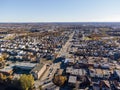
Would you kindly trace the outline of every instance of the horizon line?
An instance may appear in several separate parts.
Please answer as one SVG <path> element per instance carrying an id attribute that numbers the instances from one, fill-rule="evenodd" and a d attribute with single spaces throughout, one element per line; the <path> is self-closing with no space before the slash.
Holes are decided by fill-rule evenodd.
<path id="1" fill-rule="evenodd" d="M 70 21 L 62 21 L 64 22 L 59 21 L 53 22 L 49 21 L 45 22 L 34 22 L 36 21 L 30 22 L 25 22 L 27 21 L 23 22 L 25 21 L 21 22 L 16 22 L 12 21 L 14 22 L 0 22 L 0 24 L 5 23 L 120 23 L 120 21 L 88 21 L 78 22 L 72 21 L 74 22 Z"/>

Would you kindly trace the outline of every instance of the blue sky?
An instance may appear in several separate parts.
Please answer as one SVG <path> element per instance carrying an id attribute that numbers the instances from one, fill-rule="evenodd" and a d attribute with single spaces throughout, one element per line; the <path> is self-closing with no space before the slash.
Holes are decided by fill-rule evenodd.
<path id="1" fill-rule="evenodd" d="M 120 22 L 120 0 L 0 0 L 0 22 Z"/>

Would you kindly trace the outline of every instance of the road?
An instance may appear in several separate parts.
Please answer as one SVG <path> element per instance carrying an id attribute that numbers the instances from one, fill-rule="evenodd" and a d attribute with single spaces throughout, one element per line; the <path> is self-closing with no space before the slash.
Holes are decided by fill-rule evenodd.
<path id="1" fill-rule="evenodd" d="M 64 56 L 68 58 L 69 57 L 69 53 L 68 50 L 70 46 L 71 43 L 69 42 L 71 41 L 74 34 L 74 31 L 73 33 L 69 35 L 69 39 L 60 51 L 57 57 L 59 57 Z"/>

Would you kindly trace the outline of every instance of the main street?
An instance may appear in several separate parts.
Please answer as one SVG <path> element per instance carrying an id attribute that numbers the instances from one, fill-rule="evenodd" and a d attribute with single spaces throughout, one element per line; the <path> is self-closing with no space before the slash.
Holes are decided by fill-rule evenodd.
<path id="1" fill-rule="evenodd" d="M 66 56 L 64 57 L 69 57 L 69 54 L 68 49 L 69 49 L 71 44 L 70 41 L 71 41 L 74 34 L 74 32 L 70 34 L 69 37 L 69 38 L 65 45 L 61 48 L 60 52 L 59 52 L 57 57 Z"/>

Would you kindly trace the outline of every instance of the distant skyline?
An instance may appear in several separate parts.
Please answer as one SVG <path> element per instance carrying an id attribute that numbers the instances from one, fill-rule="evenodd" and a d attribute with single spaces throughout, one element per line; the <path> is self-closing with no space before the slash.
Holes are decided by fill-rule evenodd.
<path id="1" fill-rule="evenodd" d="M 120 0 L 0 0 L 0 22 L 120 22 Z"/>

